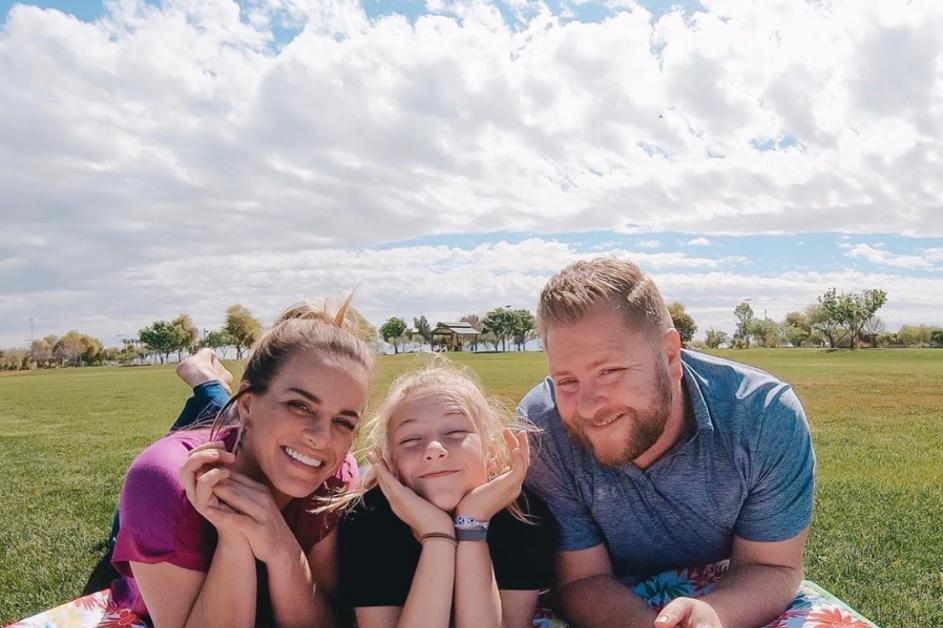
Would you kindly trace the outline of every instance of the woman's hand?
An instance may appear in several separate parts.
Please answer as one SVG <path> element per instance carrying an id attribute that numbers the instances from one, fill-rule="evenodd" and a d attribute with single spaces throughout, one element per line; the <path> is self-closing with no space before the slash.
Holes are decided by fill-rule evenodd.
<path id="1" fill-rule="evenodd" d="M 455 510 L 455 514 L 469 516 L 482 521 L 487 521 L 514 501 L 520 494 L 525 476 L 530 463 L 529 440 L 526 432 L 521 431 L 516 434 L 510 429 L 505 429 L 502 435 L 511 452 L 510 469 L 471 491 L 463 497 Z"/>
<path id="2" fill-rule="evenodd" d="M 235 461 L 235 455 L 225 449 L 224 441 L 217 440 L 205 443 L 191 450 L 186 461 L 179 470 L 179 475 L 189 501 L 200 514 L 207 518 L 207 510 L 211 507 L 218 508 L 222 506 L 212 489 L 222 480 L 229 477 L 230 472 L 227 467 Z"/>
<path id="3" fill-rule="evenodd" d="M 375 453 L 370 453 L 367 457 L 371 463 L 377 475 L 379 486 L 389 502 L 394 513 L 401 520 L 409 526 L 417 537 L 432 533 L 442 533 L 454 536 L 453 521 L 449 514 L 434 505 L 420 496 L 411 489 L 400 482 L 389 469 L 385 460 Z"/>
<path id="4" fill-rule="evenodd" d="M 214 525 L 234 528 L 245 536 L 256 558 L 268 564 L 282 559 L 293 560 L 300 556 L 301 549 L 272 495 L 270 489 L 265 485 L 231 470 L 227 476 L 214 484 L 213 493 L 225 508 L 210 509 L 213 518 L 207 517 Z"/>

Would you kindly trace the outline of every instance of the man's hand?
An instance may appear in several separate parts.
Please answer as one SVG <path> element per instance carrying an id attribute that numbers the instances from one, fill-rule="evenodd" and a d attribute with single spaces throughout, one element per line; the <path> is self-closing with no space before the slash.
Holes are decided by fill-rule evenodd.
<path id="1" fill-rule="evenodd" d="M 692 598 L 681 597 L 673 600 L 659 613 L 654 622 L 654 628 L 722 628 L 722 624 L 717 614 L 711 606 L 704 601 Z"/>

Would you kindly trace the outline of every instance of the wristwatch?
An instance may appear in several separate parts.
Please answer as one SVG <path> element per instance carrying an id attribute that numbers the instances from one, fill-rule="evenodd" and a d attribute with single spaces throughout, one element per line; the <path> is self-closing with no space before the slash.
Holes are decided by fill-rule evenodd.
<path id="1" fill-rule="evenodd" d="M 489 522 L 476 519 L 476 518 L 464 515 L 457 515 L 454 520 L 454 525 L 457 541 L 472 541 L 485 542 L 487 539 L 487 533 Z"/>

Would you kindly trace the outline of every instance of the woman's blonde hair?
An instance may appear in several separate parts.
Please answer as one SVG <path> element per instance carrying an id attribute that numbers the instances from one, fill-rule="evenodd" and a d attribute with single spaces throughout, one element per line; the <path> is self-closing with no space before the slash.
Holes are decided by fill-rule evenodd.
<path id="1" fill-rule="evenodd" d="M 405 373 L 395 379 L 381 405 L 362 426 L 358 459 L 372 451 L 380 452 L 385 460 L 392 461 L 389 437 L 389 423 L 400 406 L 417 395 L 430 393 L 457 404 L 476 425 L 487 457 L 488 477 L 490 479 L 508 470 L 511 462 L 511 451 L 502 434 L 506 428 L 530 432 L 537 431 L 536 426 L 524 417 L 510 418 L 510 414 L 501 402 L 487 396 L 483 393 L 475 377 L 469 369 L 456 367 L 442 357 L 436 357 L 419 370 Z M 371 467 L 364 475 L 359 487 L 342 498 L 339 507 L 349 506 L 362 499 L 363 495 L 378 484 L 376 474 Z M 521 497 L 507 508 L 515 517 L 527 523 L 533 522 L 520 503 L 525 500 Z"/>
<path id="2" fill-rule="evenodd" d="M 363 337 L 363 319 L 350 305 L 352 292 L 335 311 L 330 311 L 326 305 L 319 307 L 309 302 L 296 303 L 282 313 L 271 328 L 264 332 L 253 345 L 242 376 L 239 389 L 216 415 L 211 427 L 211 438 L 216 438 L 221 430 L 228 427 L 234 427 L 238 430 L 237 446 L 241 439 L 243 427 L 235 410 L 235 403 L 246 393 L 263 394 L 288 360 L 298 352 L 312 352 L 326 359 L 345 359 L 363 367 L 369 374 L 373 371 L 374 353 Z"/>

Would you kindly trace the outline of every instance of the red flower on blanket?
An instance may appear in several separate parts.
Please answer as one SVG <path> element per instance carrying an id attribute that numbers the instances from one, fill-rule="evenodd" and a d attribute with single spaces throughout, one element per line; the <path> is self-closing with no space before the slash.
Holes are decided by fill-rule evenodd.
<path id="1" fill-rule="evenodd" d="M 145 624 L 138 615 L 131 610 L 126 608 L 113 611 L 109 611 L 96 626 L 96 628 L 131 628 L 137 626 L 142 626 Z"/>
<path id="2" fill-rule="evenodd" d="M 849 613 L 839 608 L 825 608 L 810 612 L 806 620 L 808 628 L 870 628 L 868 624 L 855 618 Z"/>
<path id="3" fill-rule="evenodd" d="M 699 566 L 689 567 L 687 571 L 687 576 L 693 585 L 698 595 L 702 594 L 707 592 L 702 590 L 715 584 L 725 576 L 729 569 L 729 561 L 726 560 L 716 563 Z"/>
<path id="4" fill-rule="evenodd" d="M 74 606 L 81 610 L 104 610 L 108 605 L 110 598 L 106 591 L 102 591 L 79 598 L 73 601 Z"/>

